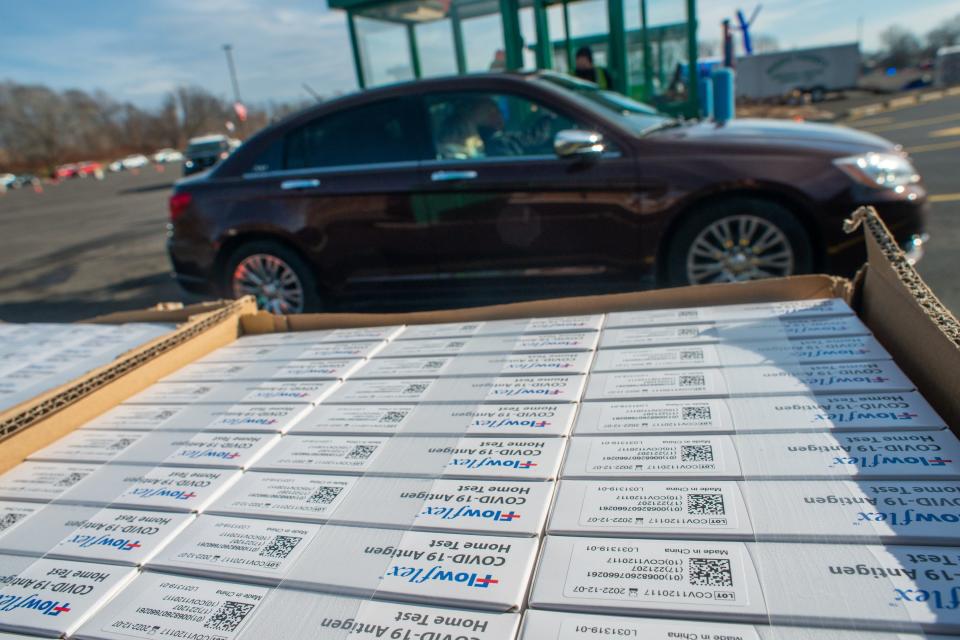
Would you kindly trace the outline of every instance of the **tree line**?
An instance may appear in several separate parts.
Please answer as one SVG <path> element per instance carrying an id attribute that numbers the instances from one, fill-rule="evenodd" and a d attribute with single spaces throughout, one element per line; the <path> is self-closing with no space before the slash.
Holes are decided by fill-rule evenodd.
<path id="1" fill-rule="evenodd" d="M 238 122 L 232 103 L 199 86 L 181 86 L 165 95 L 157 108 L 149 109 L 116 100 L 103 91 L 87 92 L 75 89 L 58 91 L 42 85 L 33 85 L 0 81 L 0 171 L 48 173 L 59 164 L 86 160 L 111 161 L 132 153 L 151 153 L 162 148 L 183 149 L 190 138 L 209 133 L 219 133 L 243 136 L 256 131 L 275 119 L 303 107 L 306 103 L 276 103 L 259 107 L 249 107 L 246 122 Z M 233 134 L 227 130 L 228 121 L 238 128 Z"/>
<path id="2" fill-rule="evenodd" d="M 882 32 L 880 36 L 882 48 L 877 57 L 877 61 L 887 67 L 902 68 L 914 66 L 923 62 L 933 59 L 940 48 L 949 46 L 960 45 L 960 13 L 926 33 L 922 38 L 904 27 L 897 25 L 891 26 Z"/>

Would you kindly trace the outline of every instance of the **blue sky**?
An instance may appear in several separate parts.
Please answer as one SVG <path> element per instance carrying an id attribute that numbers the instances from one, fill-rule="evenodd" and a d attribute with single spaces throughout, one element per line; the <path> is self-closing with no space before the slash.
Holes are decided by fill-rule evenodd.
<path id="1" fill-rule="evenodd" d="M 354 89 L 355 83 L 344 15 L 328 9 L 322 0 L 30 0 L 3 3 L 0 22 L 0 79 L 42 83 L 59 88 L 103 89 L 116 97 L 146 106 L 155 105 L 166 90 L 183 83 L 199 84 L 227 97 L 231 95 L 221 44 L 233 43 L 243 97 L 248 102 L 305 99 L 304 81 L 324 95 Z M 923 34 L 946 18 L 960 12 L 960 2 L 952 0 L 766 0 L 754 31 L 774 36 L 783 48 L 856 40 L 858 18 L 863 17 L 864 48 L 876 48 L 880 31 L 894 23 Z M 757 4 L 725 0 L 699 0 L 701 38 L 718 39 L 720 20 L 741 7 L 750 10 Z M 370 31 L 367 42 L 380 52 L 382 74 L 406 65 L 406 52 L 398 33 Z M 425 51 L 424 67 L 439 72 L 452 63 L 445 31 L 426 29 L 419 38 Z M 498 28 L 495 20 L 475 23 L 468 57 L 481 64 L 487 59 Z M 683 0 L 648 0 L 652 22 L 667 22 L 682 14 Z M 603 22 L 603 13 L 584 6 L 574 15 L 574 32 L 586 33 Z M 635 20 L 636 4 L 627 0 L 628 21 Z"/>

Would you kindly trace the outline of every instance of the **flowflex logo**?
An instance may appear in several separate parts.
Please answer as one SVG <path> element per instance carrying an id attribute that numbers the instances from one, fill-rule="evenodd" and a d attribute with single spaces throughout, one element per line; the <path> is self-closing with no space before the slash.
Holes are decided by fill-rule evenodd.
<path id="1" fill-rule="evenodd" d="M 401 578 L 412 584 L 422 584 L 432 581 L 454 583 L 475 588 L 488 588 L 492 585 L 499 584 L 499 580 L 490 574 L 486 574 L 482 577 L 474 572 L 457 572 L 450 570 L 444 570 L 441 566 L 437 565 L 425 570 L 422 568 L 401 566 L 397 565 L 390 568 L 386 575 Z"/>
<path id="2" fill-rule="evenodd" d="M 279 422 L 276 418 L 262 418 L 239 416 L 241 417 L 232 417 L 228 416 L 221 419 L 221 424 L 230 426 L 248 424 L 266 426 L 271 426 Z"/>
<path id="3" fill-rule="evenodd" d="M 894 456 L 884 456 L 880 454 L 875 454 L 871 456 L 843 457 L 835 457 L 833 464 L 838 465 L 848 465 L 857 466 L 861 468 L 867 468 L 878 467 L 886 465 L 913 465 L 937 467 L 946 466 L 954 461 L 950 459 L 942 459 L 941 457 L 911 456 L 904 457 Z"/>
<path id="4" fill-rule="evenodd" d="M 126 552 L 132 551 L 142 546 L 139 540 L 133 540 L 121 538 L 116 538 L 104 535 L 99 536 L 75 534 L 60 544 L 72 544 L 76 545 L 80 548 L 103 547 L 107 547 Z"/>
<path id="5" fill-rule="evenodd" d="M 538 429 L 545 428 L 553 423 L 547 420 L 529 419 L 518 420 L 520 419 L 475 419 L 473 425 L 478 427 L 494 429 L 516 427 L 525 427 Z"/>
<path id="6" fill-rule="evenodd" d="M 454 507 L 440 506 L 425 506 L 424 510 L 420 515 L 437 517 L 443 520 L 456 520 L 462 518 L 476 518 L 498 522 L 505 522 L 509 523 L 521 518 L 521 515 L 511 511 L 505 513 L 501 510 L 489 509 L 473 508 L 465 506 Z"/>
<path id="7" fill-rule="evenodd" d="M 70 603 L 52 600 L 46 600 L 35 593 L 27 596 L 8 595 L 0 594 L 0 612 L 7 612 L 19 609 L 24 609 L 37 612 L 43 615 L 56 617 L 63 613 L 69 613 L 71 610 Z"/>
<path id="8" fill-rule="evenodd" d="M 906 411 L 899 412 L 887 411 L 874 412 L 868 411 L 858 411 L 852 410 L 843 412 L 824 412 L 814 415 L 812 422 L 829 421 L 835 423 L 854 423 L 864 421 L 876 420 L 899 421 L 910 421 L 918 417 L 918 414 Z"/>
<path id="9" fill-rule="evenodd" d="M 500 387 L 494 386 L 490 391 L 489 396 L 541 396 L 560 395 L 563 390 L 553 387 L 538 388 L 522 387 Z"/>
<path id="10" fill-rule="evenodd" d="M 498 467 L 520 469 L 530 469 L 539 465 L 529 460 L 513 459 L 500 459 L 485 457 L 483 458 L 454 458 L 449 461 L 449 466 L 453 466 L 464 467 L 468 469 L 480 469 L 490 467 Z"/>
<path id="11" fill-rule="evenodd" d="M 134 487 L 129 492 L 131 496 L 143 498 L 152 498 L 156 497 L 165 498 L 171 498 L 179 500 L 189 500 L 196 497 L 196 493 L 192 491 L 185 491 L 181 489 L 149 488 L 151 487 Z"/>
<path id="12" fill-rule="evenodd" d="M 917 523 L 949 523 L 953 524 L 960 523 L 960 514 L 951 513 L 920 512 L 913 509 L 906 509 L 902 511 L 874 512 L 858 512 L 857 522 L 885 522 L 893 526 L 907 526 Z"/>
<path id="13" fill-rule="evenodd" d="M 221 451 L 209 449 L 183 449 L 177 455 L 176 457 L 192 459 L 219 459 L 232 460 L 240 457 L 241 454 L 237 452 Z"/>

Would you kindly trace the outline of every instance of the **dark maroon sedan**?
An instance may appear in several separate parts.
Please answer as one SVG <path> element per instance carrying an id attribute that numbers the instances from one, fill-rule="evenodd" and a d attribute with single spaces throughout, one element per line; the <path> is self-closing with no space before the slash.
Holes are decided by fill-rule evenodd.
<path id="1" fill-rule="evenodd" d="M 833 126 L 768 120 L 734 120 L 724 124 L 675 121 L 629 99 L 557 74 L 473 75 L 405 83 L 359 93 L 320 104 L 261 131 L 210 172 L 178 182 L 171 198 L 169 250 L 177 280 L 188 290 L 219 295 L 256 294 L 264 307 L 277 312 L 316 310 L 360 288 L 376 284 L 386 291 L 444 284 L 453 290 L 481 283 L 571 283 L 580 278 L 669 285 L 734 281 L 818 271 L 847 274 L 864 260 L 862 240 L 842 233 L 842 221 L 857 205 L 874 205 L 907 249 L 921 249 L 926 193 L 915 170 L 900 149 L 881 137 Z"/>

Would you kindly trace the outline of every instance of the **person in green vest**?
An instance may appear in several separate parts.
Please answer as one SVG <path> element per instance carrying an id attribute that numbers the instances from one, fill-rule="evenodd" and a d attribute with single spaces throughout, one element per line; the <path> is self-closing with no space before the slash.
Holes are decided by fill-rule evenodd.
<path id="1" fill-rule="evenodd" d="M 612 81 L 609 71 L 603 67 L 595 66 L 593 60 L 593 53 L 589 46 L 583 46 L 577 50 L 575 57 L 575 66 L 574 75 L 581 79 L 596 83 L 600 89 L 608 89 L 612 87 Z"/>

